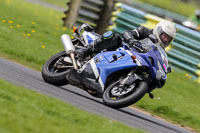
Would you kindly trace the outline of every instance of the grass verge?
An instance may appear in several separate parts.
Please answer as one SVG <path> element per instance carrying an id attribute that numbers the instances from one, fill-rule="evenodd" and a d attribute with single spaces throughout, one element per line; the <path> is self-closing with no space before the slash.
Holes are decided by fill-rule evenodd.
<path id="1" fill-rule="evenodd" d="M 1 7 L 0 18 L 0 43 L 1 41 L 0 48 L 0 55 L 12 59 L 16 60 L 30 67 L 37 69 L 41 69 L 42 66 L 47 59 L 54 54 L 62 50 L 63 50 L 60 38 L 61 34 L 67 33 L 71 34 L 71 32 L 65 28 L 62 27 L 63 22 L 61 20 L 63 13 L 55 11 L 50 9 L 44 8 L 38 5 L 35 5 L 18 0 L 5 0 L 0 2 Z"/>
<path id="2" fill-rule="evenodd" d="M 172 72 L 174 73 L 169 74 L 166 86 L 165 86 L 161 89 L 156 90 L 152 93 L 156 96 L 153 100 L 148 97 L 148 95 L 147 95 L 141 100 L 137 103 L 136 102 L 136 106 L 138 106 L 143 109 L 147 110 L 147 111 L 166 119 L 171 121 L 184 127 L 190 127 L 194 129 L 199 132 L 200 132 L 200 106 L 198 106 L 200 103 L 200 96 L 199 98 L 200 90 L 200 85 L 191 80 L 186 78 L 182 73 L 178 73 Z"/>
<path id="3" fill-rule="evenodd" d="M 0 79 L 0 108 L 1 106 L 0 115 L 1 119 L 0 120 L 0 133 L 9 133 L 13 132 L 18 133 L 51 133 L 49 132 L 56 133 L 109 133 L 114 131 L 116 133 L 120 133 L 124 132 L 129 133 L 142 133 L 142 131 L 136 130 L 134 129 L 114 121 L 83 111 L 61 101 L 41 94 L 38 92 L 32 91 L 28 89 L 25 89 L 21 87 L 15 86 L 5 81 Z"/>

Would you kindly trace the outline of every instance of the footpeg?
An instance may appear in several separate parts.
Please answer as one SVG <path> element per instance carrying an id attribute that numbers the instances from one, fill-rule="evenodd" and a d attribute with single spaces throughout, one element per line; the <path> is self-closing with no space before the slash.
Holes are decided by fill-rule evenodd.
<path id="1" fill-rule="evenodd" d="M 155 96 L 151 93 L 149 93 L 149 96 L 152 100 L 154 97 Z"/>

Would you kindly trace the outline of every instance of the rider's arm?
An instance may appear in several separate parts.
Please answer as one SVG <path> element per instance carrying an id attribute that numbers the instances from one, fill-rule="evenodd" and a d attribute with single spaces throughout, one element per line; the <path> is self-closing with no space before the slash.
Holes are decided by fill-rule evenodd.
<path id="1" fill-rule="evenodd" d="M 146 28 L 146 27 L 141 26 L 133 30 L 128 30 L 124 32 L 122 36 L 123 36 L 125 42 L 129 43 L 135 41 L 135 40 L 139 40 L 147 38 L 149 35 L 153 33 L 153 30 L 151 29 Z"/>

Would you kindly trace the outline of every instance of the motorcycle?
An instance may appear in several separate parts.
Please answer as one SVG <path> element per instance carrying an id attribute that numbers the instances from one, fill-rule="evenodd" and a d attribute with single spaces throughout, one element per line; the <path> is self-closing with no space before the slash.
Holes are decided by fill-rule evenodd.
<path id="1" fill-rule="evenodd" d="M 80 30 L 74 29 L 74 39 L 70 39 L 69 35 L 65 34 L 61 36 L 61 39 L 65 50 L 56 54 L 49 59 L 44 65 L 42 71 L 42 76 L 44 80 L 48 83 L 58 86 L 60 86 L 68 84 L 73 85 L 87 91 L 90 95 L 101 98 L 103 99 L 103 103 L 108 106 L 114 108 L 122 108 L 130 105 L 135 103 L 141 99 L 147 92 L 152 99 L 154 94 L 150 93 L 156 88 L 160 88 L 164 85 L 167 78 L 167 74 L 172 70 L 168 67 L 168 63 L 167 56 L 164 50 L 160 46 L 156 46 L 151 39 L 148 38 L 143 40 L 143 43 L 148 43 L 153 44 L 148 51 L 143 51 L 137 47 L 133 46 L 131 49 L 124 41 L 122 46 L 115 51 L 105 51 L 85 57 L 84 59 L 80 58 L 75 54 L 77 49 L 82 48 L 93 43 L 101 36 L 93 31 L 87 31 L 83 29 L 85 28 L 80 28 Z"/>

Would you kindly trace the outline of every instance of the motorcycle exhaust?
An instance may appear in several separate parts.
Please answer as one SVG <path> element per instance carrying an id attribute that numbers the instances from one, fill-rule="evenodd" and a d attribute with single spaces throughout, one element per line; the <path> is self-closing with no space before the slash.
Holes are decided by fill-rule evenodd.
<path id="1" fill-rule="evenodd" d="M 70 38 L 69 35 L 65 34 L 64 33 L 61 37 L 62 43 L 67 54 L 69 54 L 71 58 L 73 63 L 74 69 L 78 69 L 78 67 L 77 63 L 75 59 L 75 53 L 74 55 L 75 49 L 75 47 L 74 47 Z"/>

